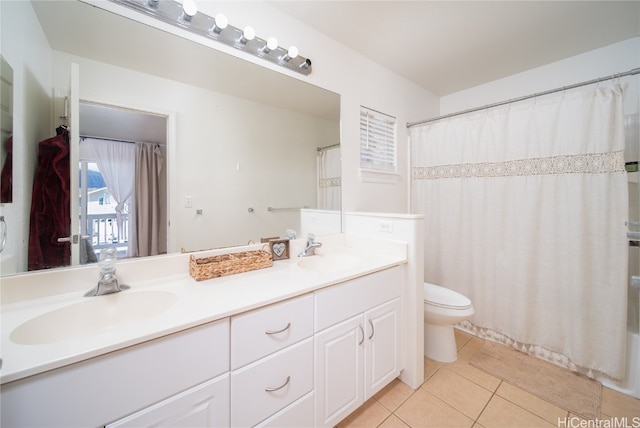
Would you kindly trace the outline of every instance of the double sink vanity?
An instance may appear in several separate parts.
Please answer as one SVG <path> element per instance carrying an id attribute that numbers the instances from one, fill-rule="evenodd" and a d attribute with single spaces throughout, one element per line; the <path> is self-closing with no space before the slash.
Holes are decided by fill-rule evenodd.
<path id="1" fill-rule="evenodd" d="M 400 333 L 403 320 L 402 292 L 408 245 L 400 242 L 378 240 L 338 234 L 322 238 L 323 245 L 313 256 L 276 261 L 269 268 L 197 282 L 188 275 L 188 253 L 119 262 L 116 275 L 131 289 L 103 296 L 83 297 L 98 279 L 97 267 L 86 267 L 3 278 L 1 286 L 2 362 L 1 372 L 1 426 L 193 426 L 266 426 L 291 427 L 334 426 L 400 374 L 404 367 Z M 303 243 L 292 241 L 292 253 Z"/>

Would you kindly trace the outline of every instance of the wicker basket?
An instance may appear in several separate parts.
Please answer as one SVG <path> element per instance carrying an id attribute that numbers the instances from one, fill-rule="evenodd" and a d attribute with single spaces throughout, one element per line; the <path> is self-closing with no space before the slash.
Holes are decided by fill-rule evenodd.
<path id="1" fill-rule="evenodd" d="M 189 267 L 190 274 L 196 281 L 200 281 L 213 278 L 245 272 L 270 267 L 273 265 L 272 255 L 269 251 L 259 250 L 254 250 L 197 258 L 193 255 L 190 256 Z"/>

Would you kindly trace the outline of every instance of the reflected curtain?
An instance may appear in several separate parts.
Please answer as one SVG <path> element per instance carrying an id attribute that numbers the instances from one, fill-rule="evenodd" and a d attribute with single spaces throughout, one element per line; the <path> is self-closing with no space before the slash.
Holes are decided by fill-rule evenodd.
<path id="1" fill-rule="evenodd" d="M 82 143 L 88 145 L 94 153 L 97 165 L 101 173 L 109 192 L 116 202 L 116 216 L 118 228 L 118 241 L 123 243 L 126 235 L 124 232 L 122 213 L 125 208 L 125 204 L 129 201 L 133 193 L 134 188 L 136 149 L 134 144 L 124 142 L 90 138 L 84 138 Z"/>
<path id="2" fill-rule="evenodd" d="M 162 208 L 162 193 L 160 177 L 162 170 L 163 160 L 160 148 L 157 144 L 143 143 L 137 143 L 135 147 L 136 151 L 135 166 L 135 194 L 132 224 L 135 225 L 131 235 L 131 243 L 130 248 L 132 256 L 147 256 L 167 253 L 166 240 L 163 216 L 165 212 Z"/>
<path id="3" fill-rule="evenodd" d="M 317 190 L 318 199 L 317 203 L 318 209 L 331 210 L 341 210 L 341 151 L 339 146 L 334 148 L 320 150 L 317 155 L 318 171 L 318 192 Z"/>
<path id="4" fill-rule="evenodd" d="M 628 247 L 625 222 L 628 218 L 627 179 L 624 164 L 624 124 L 621 86 L 615 86 L 565 94 L 445 119 L 411 129 L 412 183 L 411 198 L 412 212 L 425 215 L 425 281 L 442 285 L 469 296 L 477 313 L 464 325 L 479 336 L 498 341 L 590 376 L 597 370 L 617 380 L 625 376 Z"/>

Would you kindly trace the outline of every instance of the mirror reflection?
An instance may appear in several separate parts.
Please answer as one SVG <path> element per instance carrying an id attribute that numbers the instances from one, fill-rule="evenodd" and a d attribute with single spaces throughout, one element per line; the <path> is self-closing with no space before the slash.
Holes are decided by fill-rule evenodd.
<path id="1" fill-rule="evenodd" d="M 101 248 L 116 245 L 121 256 L 139 256 L 241 245 L 264 238 L 285 236 L 287 229 L 318 234 L 340 232 L 340 201 L 339 96 L 309 84 L 78 1 L 0 2 L 2 22 L 2 53 L 20 63 L 14 70 L 22 75 L 20 93 L 24 109 L 14 114 L 22 132 L 15 160 L 23 169 L 15 210 L 1 206 L 18 238 L 8 243 L 18 273 L 28 267 L 29 222 L 38 143 L 56 134 L 56 128 L 70 125 L 69 116 L 78 112 L 78 142 L 70 142 L 73 175 L 78 174 L 78 186 L 71 189 L 71 200 L 78 218 L 77 244 L 70 233 L 70 251 L 80 251 L 79 261 L 92 261 Z M 123 196 L 114 181 L 126 174 L 120 171 L 109 179 L 109 155 L 99 153 L 116 141 L 133 151 L 134 146 L 148 144 L 157 155 L 156 184 L 145 184 L 157 193 L 158 214 L 150 220 L 138 221 L 138 229 L 131 226 L 142 211 L 134 198 Z M 70 64 L 79 65 L 79 107 L 70 106 Z M 152 240 L 151 251 L 140 251 L 136 242 Z M 146 230 L 150 224 L 157 226 L 153 231 Z"/>

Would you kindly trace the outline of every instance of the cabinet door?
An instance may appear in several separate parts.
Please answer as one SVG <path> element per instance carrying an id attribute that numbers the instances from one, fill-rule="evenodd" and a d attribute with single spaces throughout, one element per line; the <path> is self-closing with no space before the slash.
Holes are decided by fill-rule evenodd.
<path id="1" fill-rule="evenodd" d="M 106 426 L 106 428 L 125 427 L 189 427 L 195 428 L 206 427 L 229 427 L 229 375 L 225 374 L 215 379 L 176 395 L 127 417 Z"/>
<path id="2" fill-rule="evenodd" d="M 316 402 L 316 426 L 334 426 L 364 402 L 363 387 L 363 370 L 364 344 L 365 340 L 362 315 L 358 315 L 319 333 L 315 337 L 315 349 L 316 363 L 315 370 L 316 387 L 315 392 Z"/>
<path id="3" fill-rule="evenodd" d="M 367 336 L 366 340 L 364 364 L 364 378 L 365 400 L 371 397 L 400 374 L 400 300 L 398 298 L 372 309 L 364 314 L 364 323 Z"/>

